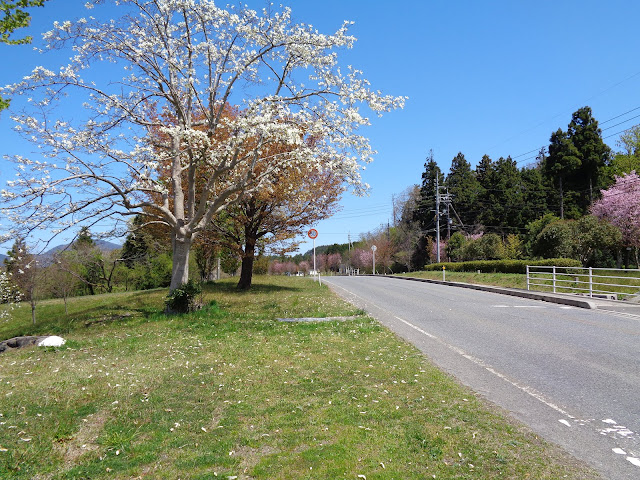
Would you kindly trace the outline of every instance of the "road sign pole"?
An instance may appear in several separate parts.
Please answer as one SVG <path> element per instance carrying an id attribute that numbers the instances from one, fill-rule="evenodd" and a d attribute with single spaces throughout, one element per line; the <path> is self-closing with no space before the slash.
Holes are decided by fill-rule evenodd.
<path id="1" fill-rule="evenodd" d="M 317 275 L 319 283 L 320 281 L 321 283 L 320 279 L 319 272 L 317 272 L 316 259 L 315 238 L 316 239 L 318 235 L 318 231 L 317 230 L 313 228 L 308 231 L 308 237 L 312 239 L 313 241 L 313 269 L 314 275 Z"/>
<path id="2" fill-rule="evenodd" d="M 377 249 L 377 248 L 374 244 L 371 248 L 372 252 L 372 256 L 373 264 L 372 274 L 374 275 L 376 274 L 375 261 L 375 253 Z"/>

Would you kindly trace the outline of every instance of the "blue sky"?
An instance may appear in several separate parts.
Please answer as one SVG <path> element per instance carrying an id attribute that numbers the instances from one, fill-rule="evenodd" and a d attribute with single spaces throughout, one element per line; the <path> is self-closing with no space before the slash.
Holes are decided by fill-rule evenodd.
<path id="1" fill-rule="evenodd" d="M 453 158 L 460 150 L 474 167 L 485 153 L 495 159 L 509 154 L 525 166 L 535 154 L 521 155 L 547 145 L 551 132 L 566 127 L 574 111 L 588 104 L 602 125 L 605 141 L 616 150 L 617 133 L 640 122 L 640 108 L 616 119 L 612 119 L 640 106 L 640 65 L 637 61 L 640 39 L 637 34 L 637 20 L 640 16 L 640 2 L 611 0 L 461 1 L 406 0 L 402 3 L 378 0 L 287 0 L 280 2 L 291 7 L 296 20 L 314 25 L 319 31 L 329 33 L 339 28 L 345 19 L 356 22 L 349 32 L 358 38 L 354 50 L 340 52 L 345 64 L 352 64 L 365 72 L 373 87 L 385 93 L 410 97 L 404 109 L 374 119 L 365 132 L 378 154 L 364 173 L 364 180 L 372 186 L 369 197 L 344 196 L 341 213 L 315 226 L 319 232 L 317 245 L 346 242 L 350 232 L 352 240 L 392 219 L 392 196 L 419 182 L 426 156 L 431 148 L 440 167 L 447 173 Z M 43 61 L 30 47 L 0 47 L 0 84 L 4 85 L 19 79 Z M 34 10 L 33 34 L 47 30 L 53 21 L 85 15 L 83 0 L 50 0 L 43 9 Z M 23 148 L 5 111 L 0 116 L 0 143 L 3 154 Z M 0 179 L 2 184 L 13 174 L 2 160 Z M 252 8 L 262 8 L 264 1 L 247 1 Z M 312 243 L 306 242 L 299 250 L 306 251 Z"/>

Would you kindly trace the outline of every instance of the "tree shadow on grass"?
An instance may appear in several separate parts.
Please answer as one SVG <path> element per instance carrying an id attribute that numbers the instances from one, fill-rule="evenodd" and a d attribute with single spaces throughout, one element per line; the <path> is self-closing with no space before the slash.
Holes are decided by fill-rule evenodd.
<path id="1" fill-rule="evenodd" d="M 239 295 L 256 294 L 266 293 L 265 294 L 281 292 L 299 292 L 303 290 L 302 288 L 260 283 L 255 283 L 247 290 L 242 290 L 238 289 L 235 283 L 223 282 L 225 283 L 210 283 L 205 285 L 203 291 L 210 294 L 221 293 L 234 293 Z"/>

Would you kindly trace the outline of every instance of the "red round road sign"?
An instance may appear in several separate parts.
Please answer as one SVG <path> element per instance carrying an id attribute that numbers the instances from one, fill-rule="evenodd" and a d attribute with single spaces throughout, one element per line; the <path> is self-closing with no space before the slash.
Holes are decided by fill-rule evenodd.
<path id="1" fill-rule="evenodd" d="M 309 238 L 314 239 L 318 237 L 318 231 L 315 229 L 310 229 L 308 232 L 308 234 Z"/>

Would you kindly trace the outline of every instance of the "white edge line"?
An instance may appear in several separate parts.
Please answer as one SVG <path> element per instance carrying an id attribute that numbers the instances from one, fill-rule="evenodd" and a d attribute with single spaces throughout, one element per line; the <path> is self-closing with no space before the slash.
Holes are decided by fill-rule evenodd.
<path id="1" fill-rule="evenodd" d="M 539 401 L 549 407 L 570 418 L 575 418 L 566 411 L 552 402 L 547 400 L 542 394 L 530 386 L 522 385 L 510 379 L 505 375 L 499 372 L 482 360 L 467 353 L 463 350 L 448 343 L 438 337 L 431 334 L 425 331 L 419 327 L 401 318 L 394 315 L 395 318 L 410 327 L 428 337 L 437 341 L 451 350 L 484 369 L 488 372 L 503 380 Z"/>
<path id="2" fill-rule="evenodd" d="M 530 386 L 522 385 L 510 379 L 505 375 L 497 371 L 482 360 L 467 353 L 463 350 L 446 342 L 440 338 L 428 332 L 406 320 L 395 315 L 383 308 L 363 298 L 341 286 L 332 284 L 342 289 L 349 294 L 365 302 L 373 305 L 377 308 L 388 313 L 398 320 L 406 325 L 431 339 L 435 340 L 454 352 L 458 354 L 492 374 L 508 383 L 537 400 L 552 409 L 572 419 L 575 418 L 559 406 L 548 400 L 539 392 Z"/>

